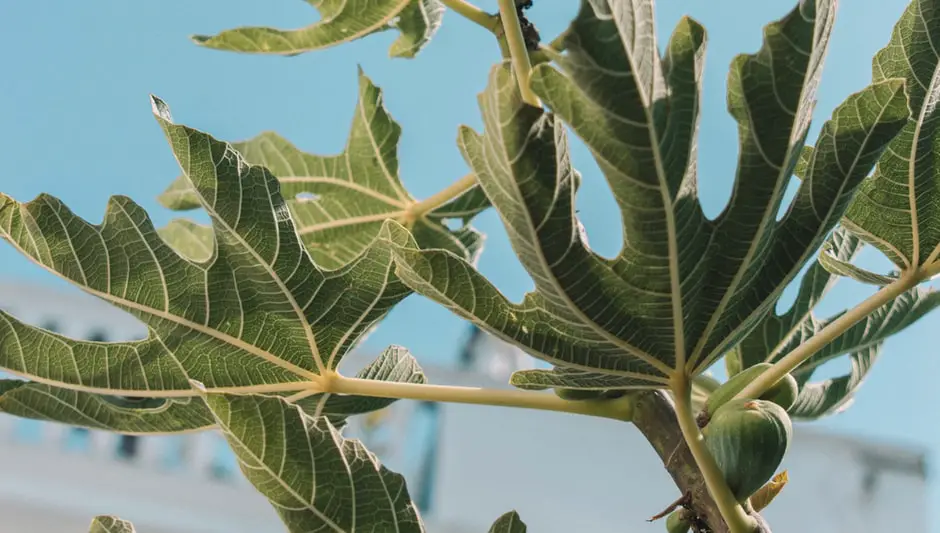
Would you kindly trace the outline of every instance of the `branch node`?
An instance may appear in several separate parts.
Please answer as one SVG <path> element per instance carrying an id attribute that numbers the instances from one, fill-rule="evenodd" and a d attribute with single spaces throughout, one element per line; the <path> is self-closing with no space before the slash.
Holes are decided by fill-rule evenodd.
<path id="1" fill-rule="evenodd" d="M 671 513 L 679 507 L 687 508 L 691 506 L 691 491 L 686 491 L 682 496 L 669 505 L 662 511 L 647 520 L 647 522 L 652 522 L 661 519 Z"/>

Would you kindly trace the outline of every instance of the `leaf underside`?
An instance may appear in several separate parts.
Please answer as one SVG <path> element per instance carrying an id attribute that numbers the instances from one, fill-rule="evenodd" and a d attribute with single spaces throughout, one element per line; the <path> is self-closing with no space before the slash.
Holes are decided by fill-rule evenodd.
<path id="1" fill-rule="evenodd" d="M 820 265 L 828 271 L 833 274 L 850 278 L 863 283 L 879 286 L 887 285 L 897 280 L 898 275 L 886 275 L 875 273 L 857 266 L 848 261 L 841 261 L 832 251 L 831 245 L 827 243 L 820 252 L 818 259 Z"/>
<path id="2" fill-rule="evenodd" d="M 865 181 L 846 213 L 844 224 L 864 240 L 880 250 L 902 271 L 914 271 L 920 268 L 934 269 L 940 257 L 940 166 L 936 163 L 940 150 L 940 137 L 937 133 L 940 117 L 937 103 L 940 98 L 940 50 L 936 45 L 940 40 L 940 4 L 931 0 L 913 0 L 895 26 L 889 44 L 877 53 L 873 60 L 873 82 L 894 78 L 906 79 L 912 116 L 881 157 L 871 177 Z"/>
<path id="3" fill-rule="evenodd" d="M 403 476 L 389 471 L 357 440 L 347 439 L 324 417 L 311 417 L 298 408 L 278 398 L 248 395 L 207 394 L 206 401 L 234 452 L 244 475 L 272 504 L 291 533 L 306 533 L 312 531 L 333 531 L 339 533 L 359 531 L 387 531 L 421 533 L 425 531 L 416 507 L 410 498 Z"/>
<path id="4" fill-rule="evenodd" d="M 852 195 L 908 116 L 903 79 L 874 84 L 849 98 L 823 126 L 805 179 L 780 222 L 775 219 L 805 142 L 834 12 L 833 1 L 803 2 L 787 16 L 765 28 L 763 48 L 756 54 L 739 56 L 731 63 L 728 108 L 739 124 L 740 154 L 732 201 L 714 221 L 704 217 L 697 195 L 696 140 L 705 40 L 704 28 L 689 18 L 680 21 L 661 58 L 652 32 L 654 16 L 650 2 L 585 1 L 567 33 L 566 51 L 557 68 L 544 64 L 534 67 L 530 85 L 553 114 L 523 104 L 507 65 L 495 68 L 479 101 L 484 123 L 483 135 L 463 127 L 460 137 L 461 150 L 508 231 L 513 249 L 537 286 L 520 304 L 511 302 L 463 260 L 446 251 L 397 248 L 397 274 L 415 290 L 556 367 L 554 371 L 535 370 L 515 373 L 512 383 L 525 388 L 663 388 L 676 373 L 699 374 L 753 329 L 823 242 L 842 215 Z M 572 169 L 564 123 L 586 143 L 600 167 L 620 208 L 625 242 L 619 254 L 611 260 L 598 255 L 584 242 L 574 207 L 576 171 Z"/>
<path id="5" fill-rule="evenodd" d="M 242 27 L 223 31 L 213 36 L 197 35 L 192 37 L 193 41 L 202 46 L 225 51 L 260 54 L 294 55 L 328 48 L 395 28 L 401 33 L 388 50 L 391 57 L 414 58 L 440 28 L 444 9 L 439 0 L 306 0 L 320 12 L 321 18 L 317 23 L 296 30 L 283 30 L 267 27 Z"/>
<path id="6" fill-rule="evenodd" d="M 17 416 L 127 434 L 165 434 L 198 431 L 214 427 L 215 421 L 205 404 L 197 397 L 169 398 L 126 398 L 66 389 L 22 380 L 0 380 L 0 411 Z M 336 427 L 344 426 L 348 417 L 380 410 L 394 404 L 395 399 L 339 394 L 319 393 L 296 399 L 295 404 L 313 416 L 325 416 Z M 427 383 L 426 377 L 415 359 L 406 349 L 393 345 L 381 353 L 378 358 L 357 373 L 355 378 L 403 383 L 422 384 Z"/>
<path id="7" fill-rule="evenodd" d="M 89 533 L 135 533 L 135 528 L 130 522 L 114 516 L 104 515 L 94 517 L 90 527 Z"/>
<path id="8" fill-rule="evenodd" d="M 18 380 L 3 380 L 0 384 L 0 412 L 17 416 L 127 434 L 164 434 L 194 431 L 213 427 L 214 421 L 201 400 L 197 398 L 125 398 L 65 389 L 44 384 Z"/>
<path id="9" fill-rule="evenodd" d="M 408 225 L 420 247 L 445 249 L 475 263 L 483 244 L 483 236 L 466 224 L 490 204 L 477 186 L 415 221 L 405 220 L 408 207 L 417 202 L 405 189 L 399 177 L 397 153 L 401 129 L 384 107 L 382 92 L 359 70 L 359 99 L 346 147 L 340 155 L 322 156 L 305 153 L 276 133 L 268 132 L 232 145 L 249 164 L 263 166 L 278 178 L 281 192 L 296 222 L 296 229 L 314 260 L 323 268 L 334 269 L 348 264 L 370 246 L 380 232 L 386 220 L 397 220 Z M 175 221 L 161 233 L 179 251 L 202 251 L 211 234 L 210 229 L 188 221 Z M 199 209 L 202 203 L 186 176 L 180 176 L 158 198 L 163 205 L 175 210 Z M 454 231 L 443 223 L 448 219 L 462 219 L 463 225 Z"/>
<path id="10" fill-rule="evenodd" d="M 788 410 L 792 418 L 814 419 L 837 413 L 848 405 L 879 355 L 884 340 L 908 327 L 940 304 L 940 293 L 922 288 L 915 288 L 886 304 L 829 342 L 792 373 L 801 387 L 796 404 Z M 825 319 L 818 319 L 812 311 L 838 278 L 827 270 L 820 262 L 815 262 L 807 271 L 802 280 L 795 301 L 782 315 L 772 311 L 742 341 L 729 356 L 729 375 L 762 362 L 775 362 L 819 332 L 824 327 L 839 317 L 841 313 Z M 862 248 L 862 241 L 841 227 L 833 233 L 826 244 L 835 259 L 849 264 Z M 818 382 L 811 381 L 814 373 L 822 365 L 838 357 L 847 357 L 852 365 L 849 374 Z"/>
<path id="11" fill-rule="evenodd" d="M 0 398 L 0 409 L 26 416 L 130 433 L 187 431 L 208 426 L 207 412 L 190 384 L 193 379 L 210 391 L 294 395 L 310 389 L 324 372 L 334 372 L 345 354 L 410 291 L 394 277 L 391 247 L 408 236 L 400 226 L 390 225 L 387 235 L 341 268 L 327 272 L 312 259 L 298 236 L 276 180 L 264 167 L 249 165 L 235 149 L 191 128 L 174 124 L 164 103 L 154 98 L 154 111 L 195 194 L 213 222 L 210 231 L 190 231 L 208 241 L 207 246 L 178 253 L 164 242 L 143 209 L 125 197 L 112 197 L 102 223 L 94 226 L 78 217 L 56 198 L 44 194 L 25 204 L 0 194 L 0 236 L 39 265 L 141 320 L 149 328 L 146 339 L 124 342 L 96 342 L 72 339 L 22 322 L 0 310 L 0 368 L 34 382 L 15 382 Z M 425 380 L 410 354 L 394 347 L 363 371 L 372 379 L 403 380 L 412 384 Z M 384 407 L 388 402 L 348 396 L 310 397 L 304 403 L 341 423 L 342 417 Z M 120 397 L 162 399 L 142 404 L 120 401 Z M 176 230 L 194 230 L 179 223 Z"/>
<path id="12" fill-rule="evenodd" d="M 489 533 L 527 533 L 527 528 L 516 511 L 510 511 L 499 517 L 494 523 L 489 530 Z"/>
<path id="13" fill-rule="evenodd" d="M 396 399 L 330 393 L 314 395 L 295 401 L 302 410 L 315 417 L 324 416 L 336 427 L 342 427 L 349 416 L 359 415 L 383 409 L 394 403 Z M 414 384 L 427 384 L 427 379 L 417 361 L 405 348 L 398 346 L 390 346 L 378 358 L 357 373 L 356 378 L 361 379 Z"/>

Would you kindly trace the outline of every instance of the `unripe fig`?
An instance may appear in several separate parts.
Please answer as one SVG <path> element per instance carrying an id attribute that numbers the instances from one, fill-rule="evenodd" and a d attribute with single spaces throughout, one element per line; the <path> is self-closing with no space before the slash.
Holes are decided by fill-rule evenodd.
<path id="1" fill-rule="evenodd" d="M 707 418 L 717 411 L 720 407 L 730 400 L 761 374 L 773 366 L 769 363 L 760 363 L 742 371 L 734 376 L 709 395 L 703 408 Z M 762 395 L 759 399 L 771 401 L 779 405 L 784 409 L 789 409 L 796 400 L 798 392 L 798 386 L 796 381 L 791 375 L 787 375 Z"/>
<path id="2" fill-rule="evenodd" d="M 760 396 L 760 399 L 767 400 L 781 406 L 784 410 L 788 410 L 795 404 L 799 392 L 799 388 L 795 378 L 792 375 L 788 374 L 780 380 L 764 394 Z"/>
<path id="3" fill-rule="evenodd" d="M 692 523 L 687 519 L 687 512 L 682 508 L 671 513 L 666 520 L 666 525 L 667 533 L 688 533 Z"/>
<path id="4" fill-rule="evenodd" d="M 703 433 L 707 447 L 714 457 L 732 492 L 738 500 L 743 502 L 772 478 L 787 452 L 792 434 L 792 423 L 786 412 L 781 406 L 766 400 L 744 400 L 729 401 L 714 413 Z"/>

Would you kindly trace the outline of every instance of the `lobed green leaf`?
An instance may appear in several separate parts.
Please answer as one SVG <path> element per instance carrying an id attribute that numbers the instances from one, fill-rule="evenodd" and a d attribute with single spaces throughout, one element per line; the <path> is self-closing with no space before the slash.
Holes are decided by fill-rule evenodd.
<path id="1" fill-rule="evenodd" d="M 792 373 L 801 387 L 796 404 L 789 410 L 793 418 L 812 419 L 836 413 L 850 401 L 879 355 L 884 340 L 906 328 L 940 305 L 940 293 L 922 288 L 915 288 L 886 304 L 829 342 Z M 828 271 L 820 262 L 816 262 L 807 271 L 802 281 L 794 304 L 784 313 L 769 312 L 754 330 L 750 332 L 726 359 L 730 375 L 761 362 L 775 362 L 809 339 L 842 314 L 819 320 L 812 310 L 838 278 Z M 827 244 L 834 258 L 848 264 L 862 248 L 862 241 L 847 230 L 840 228 L 832 234 Z M 852 365 L 849 374 L 820 382 L 810 382 L 815 370 L 824 363 L 843 356 L 848 357 Z"/>
<path id="2" fill-rule="evenodd" d="M 300 29 L 282 30 L 266 27 L 242 27 L 224 31 L 213 36 L 197 35 L 191 37 L 195 43 L 208 48 L 245 53 L 286 55 L 290 56 L 331 47 L 395 28 L 401 33 L 389 50 L 391 57 L 412 58 L 429 42 L 440 26 L 444 9 L 439 0 L 305 0 L 320 12 L 320 20 L 316 23 Z"/>
<path id="3" fill-rule="evenodd" d="M 489 533 L 526 533 L 527 529 L 526 525 L 521 520 L 519 514 L 515 511 L 510 511 L 499 517 L 489 530 Z"/>
<path id="4" fill-rule="evenodd" d="M 833 274 L 851 278 L 862 283 L 880 286 L 887 285 L 898 280 L 898 275 L 885 275 L 872 272 L 857 266 L 848 261 L 839 260 L 832 252 L 831 245 L 827 242 L 823 247 L 818 257 L 819 264 L 829 272 Z"/>
<path id="5" fill-rule="evenodd" d="M 732 200 L 716 220 L 706 219 L 697 196 L 696 139 L 705 42 L 705 29 L 687 17 L 678 24 L 661 58 L 654 36 L 652 2 L 586 1 L 565 35 L 566 53 L 558 58 L 558 68 L 543 63 L 533 69 L 531 87 L 554 113 L 524 105 L 506 64 L 495 68 L 479 100 L 484 122 L 483 135 L 462 128 L 460 142 L 464 155 L 506 227 L 515 252 L 537 286 L 520 304 L 511 303 L 462 259 L 444 251 L 398 248 L 396 270 L 406 284 L 500 337 L 555 365 L 555 370 L 518 373 L 513 382 L 529 388 L 660 388 L 679 372 L 696 376 L 751 332 L 810 259 L 842 215 L 858 186 L 909 116 L 903 79 L 875 83 L 849 98 L 824 125 L 795 199 L 780 221 L 775 220 L 804 145 L 834 14 L 834 1 L 804 1 L 782 19 L 766 27 L 763 47 L 755 54 L 738 56 L 732 63 L 727 104 L 739 125 L 741 148 Z M 573 206 L 577 173 L 571 166 L 564 122 L 585 142 L 596 159 L 620 208 L 624 237 L 622 251 L 608 260 L 589 248 Z"/>
<path id="6" fill-rule="evenodd" d="M 126 434 L 163 434 L 196 431 L 212 427 L 215 422 L 202 400 L 193 397 L 175 398 L 126 398 L 66 389 L 43 384 L 19 380 L 0 380 L 0 412 L 22 417 Z"/>
<path id="7" fill-rule="evenodd" d="M 849 407 L 854 400 L 855 394 L 863 382 L 879 354 L 882 347 L 882 343 L 877 343 L 847 354 L 851 364 L 850 373 L 820 382 L 805 383 L 812 376 L 812 371 L 797 373 L 798 380 L 804 382 L 795 403 L 788 411 L 793 418 L 812 420 L 839 413 Z"/>
<path id="8" fill-rule="evenodd" d="M 292 217 L 280 193 L 278 182 L 264 167 L 249 165 L 236 150 L 204 133 L 172 123 L 165 103 L 154 97 L 154 111 L 191 186 L 212 221 L 212 255 L 191 259 L 176 252 L 161 239 L 144 210 L 125 196 L 110 199 L 103 223 L 95 226 L 79 218 L 57 199 L 45 194 L 26 204 L 0 194 L 0 236 L 42 267 L 140 319 L 149 328 L 146 339 L 127 342 L 94 342 L 71 339 L 24 323 L 0 311 L 0 368 L 51 386 L 114 396 L 153 397 L 192 397 L 191 380 L 197 380 L 211 391 L 273 393 L 307 390 L 322 374 L 335 371 L 345 353 L 410 291 L 392 275 L 391 239 L 383 239 L 342 268 L 327 272 L 313 261 L 298 237 Z"/>
<path id="9" fill-rule="evenodd" d="M 89 533 L 135 533 L 135 528 L 130 522 L 114 516 L 102 515 L 94 517 L 90 527 Z"/>
<path id="10" fill-rule="evenodd" d="M 202 400 L 196 397 L 151 398 L 145 397 L 120 397 L 55 387 L 41 383 L 10 379 L 0 381 L 0 411 L 16 416 L 126 434 L 164 434 L 197 431 L 212 428 L 216 422 Z M 327 417 L 335 427 L 342 427 L 348 417 L 381 410 L 395 403 L 394 399 L 342 394 L 323 393 L 311 394 L 302 391 L 295 394 L 283 394 L 310 415 Z M 392 346 L 383 351 L 378 358 L 357 373 L 355 377 L 361 379 L 419 384 L 427 383 L 425 375 L 414 357 L 404 347 Z"/>
<path id="11" fill-rule="evenodd" d="M 408 209 L 417 202 L 405 189 L 399 177 L 397 153 L 401 129 L 384 107 L 382 93 L 360 69 L 359 78 L 359 99 L 346 147 L 342 153 L 334 156 L 322 156 L 305 153 L 276 133 L 268 132 L 232 145 L 250 164 L 263 166 L 278 177 L 281 192 L 297 224 L 296 229 L 314 260 L 324 268 L 339 268 L 361 255 L 373 242 L 387 220 L 397 220 L 410 229 L 421 247 L 449 250 L 473 263 L 482 249 L 483 235 L 467 225 L 472 218 L 490 205 L 478 186 L 474 187 L 449 202 L 418 217 L 412 217 Z M 186 210 L 200 207 L 202 203 L 184 175 L 174 181 L 159 197 L 160 202 L 171 209 Z M 186 234 L 181 227 L 165 228 L 163 233 L 173 245 L 188 246 L 207 239 L 206 235 L 194 236 Z M 461 219 L 465 225 L 455 230 L 449 229 L 445 224 L 446 219 Z"/>
<path id="12" fill-rule="evenodd" d="M 193 262 L 201 263 L 210 259 L 214 250 L 215 242 L 211 227 L 197 223 L 188 219 L 178 218 L 172 220 L 165 226 L 157 230 L 158 235 L 167 243 L 171 245 L 175 251 Z"/>
<path id="13" fill-rule="evenodd" d="M 844 225 L 886 255 L 903 273 L 924 268 L 934 275 L 940 257 L 940 167 L 936 163 L 940 150 L 940 136 L 937 131 L 940 118 L 937 102 L 940 97 L 940 50 L 935 46 L 940 40 L 940 4 L 931 0 L 912 0 L 895 27 L 888 45 L 877 53 L 873 60 L 873 82 L 896 78 L 906 79 L 912 116 L 881 157 L 872 176 L 864 182 L 858 194 L 846 213 Z"/>
<path id="14" fill-rule="evenodd" d="M 397 400 L 390 398 L 386 398 L 328 393 L 312 395 L 295 401 L 302 410 L 315 417 L 324 416 L 336 427 L 343 426 L 347 417 L 385 409 Z M 357 373 L 356 378 L 383 381 L 417 384 L 427 384 L 427 379 L 414 356 L 404 348 L 399 346 L 391 346 L 382 352 L 378 358 Z"/>
<path id="15" fill-rule="evenodd" d="M 346 439 L 325 417 L 310 417 L 298 407 L 277 398 L 252 395 L 232 395 L 208 393 L 206 401 L 238 459 L 241 470 L 254 487 L 270 501 L 291 533 L 327 530 L 339 532 L 368 531 L 425 532 L 416 505 L 410 500 L 404 477 L 388 470 L 357 440 Z"/>

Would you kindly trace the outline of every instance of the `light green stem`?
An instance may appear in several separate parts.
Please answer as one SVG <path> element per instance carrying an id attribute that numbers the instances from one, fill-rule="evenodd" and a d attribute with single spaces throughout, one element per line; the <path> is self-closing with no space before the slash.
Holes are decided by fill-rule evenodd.
<path id="1" fill-rule="evenodd" d="M 428 198 L 419 202 L 412 204 L 407 210 L 407 215 L 414 219 L 419 218 L 459 196 L 474 186 L 477 182 L 475 174 L 471 173 L 461 178 L 442 190 Z"/>
<path id="2" fill-rule="evenodd" d="M 486 12 L 464 0 L 441 0 L 442 4 L 456 13 L 494 33 L 495 34 L 498 28 L 499 22 L 499 18 Z"/>
<path id="3" fill-rule="evenodd" d="M 762 373 L 735 396 L 736 399 L 758 398 L 785 376 L 794 370 L 837 337 L 882 306 L 914 287 L 923 279 L 924 273 L 917 271 L 903 274 L 895 281 L 883 287 L 874 294 L 829 324 L 805 342 L 801 344 Z"/>
<path id="4" fill-rule="evenodd" d="M 514 0 L 499 0 L 500 18 L 502 22 L 503 30 L 509 50 L 513 66 L 523 101 L 534 107 L 541 107 L 541 102 L 529 86 L 529 81 L 531 69 L 531 64 L 521 27 Z"/>
<path id="5" fill-rule="evenodd" d="M 518 390 L 489 389 L 483 388 L 392 382 L 346 377 L 334 375 L 326 382 L 326 392 L 388 398 L 523 408 L 579 414 L 628 421 L 632 420 L 633 406 L 633 397 L 628 395 L 612 400 L 600 400 L 576 401 L 566 400 L 553 394 Z"/>
<path id="6" fill-rule="evenodd" d="M 682 433 L 701 473 L 710 494 L 714 500 L 731 533 L 753 533 L 757 526 L 756 521 L 750 517 L 734 497 L 715 460 L 707 448 L 703 437 L 696 423 L 691 403 L 691 382 L 687 376 L 677 375 L 674 381 L 673 388 L 676 405 L 676 417 Z"/>

